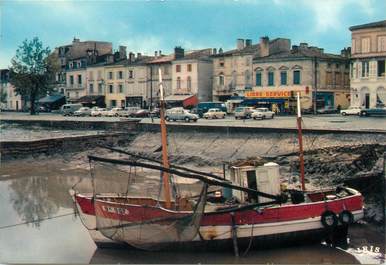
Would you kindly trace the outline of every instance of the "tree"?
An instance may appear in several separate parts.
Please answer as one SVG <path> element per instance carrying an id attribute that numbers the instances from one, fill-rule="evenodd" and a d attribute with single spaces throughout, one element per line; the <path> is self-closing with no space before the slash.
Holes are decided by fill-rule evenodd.
<path id="1" fill-rule="evenodd" d="M 16 55 L 12 60 L 12 66 L 10 70 L 10 82 L 15 88 L 16 93 L 26 100 L 29 100 L 30 104 L 30 114 L 32 115 L 36 114 L 36 103 L 40 97 L 45 95 L 52 90 L 55 80 L 55 74 L 59 68 L 57 61 L 48 47 L 44 48 L 42 43 L 37 36 L 30 41 L 24 40 L 22 44 L 16 51 Z"/>

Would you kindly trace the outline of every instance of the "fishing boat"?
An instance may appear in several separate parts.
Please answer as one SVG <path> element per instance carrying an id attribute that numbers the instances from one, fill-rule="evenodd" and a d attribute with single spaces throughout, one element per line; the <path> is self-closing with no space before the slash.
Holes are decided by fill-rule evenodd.
<path id="1" fill-rule="evenodd" d="M 159 69 L 160 95 L 160 117 L 162 149 L 162 162 L 122 150 L 110 147 L 110 150 L 127 155 L 127 158 L 111 158 L 89 155 L 92 175 L 92 192 L 83 192 L 75 186 L 72 190 L 72 195 L 81 219 L 93 239 L 99 246 L 112 243 L 127 244 L 138 248 L 152 250 L 172 245 L 177 246 L 217 247 L 227 245 L 232 246 L 236 256 L 241 245 L 254 246 L 274 246 L 305 239 L 320 240 L 324 239 L 332 241 L 346 237 L 348 226 L 363 217 L 363 197 L 359 191 L 346 187 L 312 190 L 306 189 L 304 178 L 304 166 L 302 140 L 300 102 L 298 93 L 298 114 L 297 118 L 299 145 L 301 189 L 286 189 L 280 182 L 279 164 L 255 161 L 231 165 L 228 174 L 225 178 L 214 174 L 170 164 L 168 158 L 166 127 L 164 118 L 165 106 L 163 99 L 162 74 Z M 142 186 L 138 184 L 141 179 L 147 179 Z"/>

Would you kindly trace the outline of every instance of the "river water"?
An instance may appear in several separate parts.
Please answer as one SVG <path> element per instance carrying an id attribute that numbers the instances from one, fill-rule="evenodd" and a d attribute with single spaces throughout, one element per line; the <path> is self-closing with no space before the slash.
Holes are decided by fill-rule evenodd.
<path id="1" fill-rule="evenodd" d="M 2 162 L 0 172 L 0 210 L 2 218 L 0 218 L 0 263 L 148 263 L 283 263 L 290 264 L 333 263 L 363 263 L 380 264 L 384 262 L 380 253 L 384 251 L 384 234 L 380 233 L 374 226 L 363 224 L 353 226 L 349 232 L 351 241 L 348 247 L 343 248 L 333 248 L 322 244 L 302 245 L 283 248 L 276 248 L 262 251 L 256 250 L 250 250 L 245 257 L 235 258 L 232 252 L 175 252 L 171 251 L 163 252 L 148 252 L 131 249 L 97 249 L 78 217 L 73 215 L 73 204 L 68 192 L 71 187 L 81 179 L 90 177 L 86 162 L 78 157 L 58 157 L 47 160 L 40 160 L 26 159 Z M 363 247 L 368 248 L 365 252 Z M 376 246 L 380 248 L 377 252 Z"/>

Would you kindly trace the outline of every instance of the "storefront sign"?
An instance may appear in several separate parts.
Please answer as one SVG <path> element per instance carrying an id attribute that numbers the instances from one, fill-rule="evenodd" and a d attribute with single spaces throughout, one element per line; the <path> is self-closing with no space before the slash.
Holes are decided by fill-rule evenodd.
<path id="1" fill-rule="evenodd" d="M 248 98 L 287 98 L 291 97 L 291 91 L 250 91 L 245 93 L 245 97 Z"/>

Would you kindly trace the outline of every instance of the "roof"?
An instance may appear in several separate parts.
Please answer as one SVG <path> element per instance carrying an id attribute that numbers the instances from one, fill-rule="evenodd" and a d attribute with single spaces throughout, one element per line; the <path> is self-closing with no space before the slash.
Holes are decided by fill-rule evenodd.
<path id="1" fill-rule="evenodd" d="M 380 21 L 364 24 L 353 26 L 349 28 L 350 31 L 363 29 L 374 28 L 385 27 L 386 29 L 386 20 L 381 20 L 383 21 Z"/>
<path id="2" fill-rule="evenodd" d="M 166 97 L 165 100 L 166 101 L 183 101 L 192 97 L 193 97 L 195 96 L 191 94 L 187 95 L 179 95 L 175 94 L 177 95 L 171 95 Z"/>
<path id="3" fill-rule="evenodd" d="M 169 54 L 171 55 L 166 55 L 156 58 L 155 59 L 148 62 L 150 64 L 164 63 L 173 61 L 175 58 L 174 59 L 174 54 Z"/>
<path id="4" fill-rule="evenodd" d="M 205 48 L 207 49 L 203 49 L 190 51 L 185 52 L 184 57 L 182 57 L 175 60 L 186 60 L 203 59 L 209 59 L 210 54 L 211 56 L 212 49 L 210 48 Z"/>
<path id="5" fill-rule="evenodd" d="M 59 100 L 60 100 L 66 96 L 59 94 L 55 94 L 57 95 L 52 95 L 44 97 L 40 99 L 39 98 L 39 103 L 50 103 L 55 102 Z"/>
<path id="6" fill-rule="evenodd" d="M 250 54 L 257 53 L 260 49 L 260 44 L 254 44 L 249 46 L 242 48 L 244 49 L 235 49 L 220 53 L 218 53 L 211 56 L 213 57 L 219 57 L 226 56 L 230 56 L 234 54 Z"/>
<path id="7" fill-rule="evenodd" d="M 275 59 L 291 59 L 310 58 L 329 59 L 340 60 L 349 59 L 339 55 L 327 53 L 322 52 L 316 48 L 309 48 L 311 47 L 304 48 L 298 47 L 297 49 L 293 49 L 289 51 L 286 51 L 273 54 L 263 57 L 255 57 L 253 61 L 277 60 Z"/>

